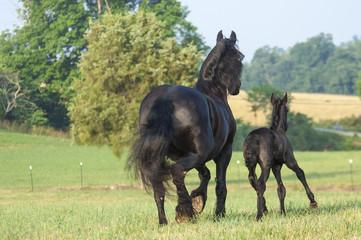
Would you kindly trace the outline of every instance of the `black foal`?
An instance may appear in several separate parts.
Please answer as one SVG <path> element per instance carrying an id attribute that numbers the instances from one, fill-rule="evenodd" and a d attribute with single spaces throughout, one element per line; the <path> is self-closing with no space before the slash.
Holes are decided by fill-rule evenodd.
<path id="1" fill-rule="evenodd" d="M 303 171 L 298 165 L 294 156 L 292 146 L 286 135 L 287 127 L 287 114 L 288 110 L 286 106 L 287 102 L 287 92 L 282 100 L 272 94 L 271 97 L 271 102 L 273 106 L 272 119 L 271 128 L 260 128 L 249 133 L 244 142 L 243 149 L 243 153 L 246 165 L 249 171 L 249 181 L 252 186 L 257 192 L 257 220 L 261 219 L 263 213 L 267 214 L 268 212 L 265 200 L 263 196 L 266 189 L 266 182 L 272 169 L 278 185 L 278 195 L 280 202 L 281 214 L 285 215 L 284 202 L 286 191 L 281 179 L 281 169 L 283 164 L 295 172 L 298 178 L 302 183 L 309 199 L 311 208 L 315 210 L 318 206 L 313 194 L 308 185 Z M 261 166 L 261 174 L 258 180 L 255 171 L 257 163 Z"/>

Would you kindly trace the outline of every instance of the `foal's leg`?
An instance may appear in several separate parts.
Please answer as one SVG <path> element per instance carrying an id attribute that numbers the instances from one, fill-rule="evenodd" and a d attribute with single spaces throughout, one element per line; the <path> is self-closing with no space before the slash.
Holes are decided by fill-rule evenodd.
<path id="1" fill-rule="evenodd" d="M 266 215 L 268 212 L 268 211 L 266 207 L 266 202 L 264 196 L 263 196 L 266 189 L 266 182 L 268 179 L 270 171 L 270 168 L 266 167 L 268 168 L 264 167 L 266 168 L 262 168 L 262 170 L 259 180 L 258 178 L 257 187 L 257 220 L 259 220 L 262 218 L 263 214 L 263 211 Z"/>
<path id="2" fill-rule="evenodd" d="M 280 204 L 281 214 L 285 215 L 284 201 L 286 194 L 286 190 L 281 179 L 281 171 L 282 165 L 275 165 L 272 169 L 274 175 L 276 179 L 278 186 L 278 190 L 277 188 L 278 195 L 280 202 Z"/>
<path id="3" fill-rule="evenodd" d="M 208 168 L 204 165 L 201 166 L 196 168 L 198 172 L 198 174 L 200 181 L 200 186 L 196 189 L 192 191 L 191 195 L 193 208 L 196 213 L 201 213 L 203 210 L 205 206 L 207 198 L 207 189 L 210 178 L 210 172 Z"/>
<path id="4" fill-rule="evenodd" d="M 310 201 L 310 205 L 313 210 L 315 210 L 318 208 L 318 204 L 317 203 L 314 199 L 314 196 L 307 183 L 304 172 L 298 165 L 293 155 L 293 154 L 287 159 L 286 163 L 287 167 L 291 169 L 291 170 L 295 172 L 298 178 L 302 183 L 306 191 L 306 193 Z"/>
<path id="5" fill-rule="evenodd" d="M 158 210 L 159 224 L 162 225 L 166 225 L 167 223 L 166 217 L 164 209 L 165 190 L 164 186 L 162 182 L 154 183 L 152 181 L 152 184 L 154 192 L 154 197 Z"/>
<path id="6" fill-rule="evenodd" d="M 216 164 L 216 191 L 217 201 L 216 205 L 215 216 L 217 218 L 226 216 L 225 215 L 225 203 L 227 194 L 226 181 L 226 171 L 230 161 L 232 154 L 232 145 L 228 145 L 228 146 L 224 148 L 224 149 L 214 160 Z"/>
<path id="7" fill-rule="evenodd" d="M 249 173 L 248 178 L 251 185 L 255 190 L 257 193 L 257 176 L 255 172 L 255 167 L 251 166 L 253 167 L 248 167 Z"/>

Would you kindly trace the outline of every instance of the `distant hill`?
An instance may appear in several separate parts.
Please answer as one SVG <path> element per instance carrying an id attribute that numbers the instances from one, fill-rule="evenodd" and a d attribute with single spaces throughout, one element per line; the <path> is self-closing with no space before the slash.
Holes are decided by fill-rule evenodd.
<path id="1" fill-rule="evenodd" d="M 291 93 L 292 100 L 289 109 L 294 112 L 299 112 L 306 115 L 311 118 L 316 122 L 320 120 L 330 119 L 335 120 L 352 116 L 352 115 L 359 116 L 361 115 L 361 98 L 357 96 L 330 94 L 306 93 Z M 253 126 L 255 123 L 255 119 L 254 114 L 251 110 L 250 104 L 247 100 L 247 94 L 245 91 L 241 91 L 239 95 L 235 96 L 230 96 L 228 101 L 235 117 L 241 119 L 245 122 L 251 123 Z M 261 111 L 257 113 L 257 126 L 266 126 L 267 122 L 265 114 Z"/>

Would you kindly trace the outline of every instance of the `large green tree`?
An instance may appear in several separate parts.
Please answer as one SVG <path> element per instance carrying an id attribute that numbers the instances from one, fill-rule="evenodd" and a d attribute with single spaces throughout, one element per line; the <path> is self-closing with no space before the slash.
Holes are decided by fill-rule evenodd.
<path id="1" fill-rule="evenodd" d="M 207 49 L 201 37 L 196 32 L 196 28 L 185 19 L 189 11 L 176 0 L 152 1 L 129 0 L 25 0 L 20 0 L 23 4 L 21 15 L 25 25 L 12 32 L 3 32 L 0 38 L 0 64 L 18 74 L 23 83 L 23 88 L 29 90 L 30 98 L 41 110 L 42 114 L 48 119 L 48 124 L 53 127 L 65 129 L 70 125 L 67 107 L 74 93 L 70 87 L 75 78 L 79 77 L 78 63 L 82 52 L 87 52 L 87 43 L 83 36 L 85 31 L 89 26 L 89 19 L 95 20 L 102 18 L 102 14 L 107 12 L 123 14 L 141 9 L 154 12 L 159 20 L 163 22 L 162 26 L 165 30 L 165 38 L 177 36 L 177 44 L 185 46 L 192 41 L 201 51 Z M 35 119 L 30 112 L 25 118 Z M 38 124 L 47 122 L 39 121 Z M 8 116 L 12 118 L 16 116 Z"/>
<path id="2" fill-rule="evenodd" d="M 106 15 L 100 21 L 92 22 L 86 36 L 88 43 L 88 51 L 82 55 L 80 63 L 81 78 L 74 84 L 73 88 L 77 94 L 70 110 L 70 115 L 73 122 L 72 132 L 76 143 L 103 144 L 112 145 L 114 153 L 119 154 L 122 147 L 127 144 L 134 133 L 136 127 L 140 102 L 151 89 L 161 84 L 180 84 L 188 86 L 194 84 L 202 55 L 195 45 L 189 45 L 185 47 L 180 47 L 175 38 L 166 38 L 163 23 L 157 20 L 155 14 L 140 10 L 136 13 Z"/>
<path id="3" fill-rule="evenodd" d="M 22 12 L 24 26 L 15 30 L 14 33 L 4 32 L 0 39 L 1 44 L 0 49 L 0 61 L 8 68 L 18 73 L 23 83 L 23 88 L 29 90 L 31 101 L 41 108 L 52 127 L 65 128 L 69 123 L 66 106 L 72 94 L 69 87 L 74 78 L 77 74 L 77 64 L 81 52 L 84 51 L 86 43 L 82 36 L 87 26 L 89 14 L 84 7 L 83 1 L 63 0 L 53 1 L 47 0 L 24 0 Z"/>

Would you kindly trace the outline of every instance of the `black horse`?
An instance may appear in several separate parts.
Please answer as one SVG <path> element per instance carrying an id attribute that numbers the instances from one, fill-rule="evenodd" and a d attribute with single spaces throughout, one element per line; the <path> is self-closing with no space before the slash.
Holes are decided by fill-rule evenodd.
<path id="1" fill-rule="evenodd" d="M 216 193 L 217 197 L 216 216 L 225 216 L 225 203 L 227 191 L 226 186 L 226 170 L 232 155 L 232 144 L 236 129 L 235 121 L 227 100 L 227 94 L 238 95 L 241 85 L 242 61 L 244 57 L 236 47 L 236 34 L 232 31 L 230 38 L 224 38 L 221 30 L 217 36 L 217 44 L 211 51 L 202 65 L 198 80 L 193 88 L 181 86 L 163 85 L 155 88 L 144 98 L 141 104 L 139 120 L 140 136 L 133 146 L 131 154 L 128 159 L 128 166 L 134 169 L 136 174 L 140 175 L 145 188 L 153 188 L 155 201 L 158 209 L 159 224 L 167 224 L 164 208 L 164 203 L 166 188 L 163 182 L 173 179 L 178 197 L 178 201 L 175 218 L 177 222 L 186 222 L 202 211 L 206 203 L 207 197 L 207 188 L 210 177 L 210 172 L 206 166 L 206 162 L 213 159 L 216 164 Z M 193 168 L 197 169 L 200 180 L 200 186 L 189 195 L 184 182 L 185 174 Z M 168 157 L 173 161 L 166 161 Z"/>
<path id="2" fill-rule="evenodd" d="M 288 129 L 287 118 L 287 114 L 288 110 L 286 106 L 287 102 L 287 92 L 282 100 L 272 94 L 271 97 L 271 102 L 273 106 L 271 128 L 259 128 L 249 133 L 244 142 L 243 149 L 243 153 L 246 165 L 249 171 L 249 181 L 252 186 L 257 192 L 257 220 L 259 220 L 263 215 L 268 213 L 265 200 L 263 196 L 266 189 L 266 184 L 271 168 L 278 184 L 278 195 L 280 202 L 281 214 L 285 215 L 284 202 L 286 191 L 281 179 L 281 169 L 283 164 L 295 172 L 298 178 L 302 183 L 305 189 L 311 204 L 311 208 L 315 210 L 318 206 L 313 194 L 308 186 L 303 170 L 298 165 L 294 156 L 292 146 L 286 135 L 287 127 Z M 261 174 L 258 180 L 255 171 L 257 163 L 261 166 Z"/>

